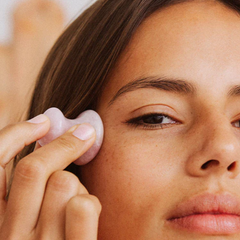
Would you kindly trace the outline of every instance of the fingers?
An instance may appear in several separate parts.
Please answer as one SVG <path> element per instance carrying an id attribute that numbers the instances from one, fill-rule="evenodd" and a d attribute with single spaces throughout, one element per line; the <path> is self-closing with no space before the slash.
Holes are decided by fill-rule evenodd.
<path id="1" fill-rule="evenodd" d="M 74 127 L 64 134 L 47 145 L 38 149 L 20 161 L 15 170 L 11 191 L 9 197 L 7 210 L 5 215 L 5 219 L 3 224 L 3 228 L 11 229 L 12 232 L 21 232 L 23 228 L 25 232 L 30 232 L 34 229 L 38 219 L 47 181 L 52 173 L 64 169 L 68 165 L 75 160 L 90 148 L 94 142 L 95 138 L 95 129 L 88 124 L 82 124 Z"/>
<path id="2" fill-rule="evenodd" d="M 99 201 L 95 196 L 87 194 L 83 194 L 74 197 L 68 202 L 66 212 L 66 240 L 97 240 L 98 221 L 101 210 L 101 205 Z"/>
<path id="3" fill-rule="evenodd" d="M 65 236 L 65 217 L 66 207 L 69 200 L 73 197 L 79 194 L 88 194 L 87 190 L 80 184 L 79 180 L 76 176 L 69 172 L 63 171 L 58 171 L 53 173 L 50 178 L 47 184 L 46 192 L 44 198 L 40 215 L 37 228 L 37 235 L 40 240 L 44 238 L 54 240 L 58 240 L 63 239 L 63 236 Z"/>
<path id="4" fill-rule="evenodd" d="M 1 131 L 0 132 L 0 144 L 1 148 L 0 157 L 0 164 L 4 169 L 6 165 L 12 158 L 13 158 L 26 146 L 33 142 L 42 137 L 46 134 L 50 127 L 50 122 L 48 118 L 44 115 L 42 114 L 31 120 L 34 123 L 28 122 L 22 122 L 14 125 L 10 125 L 6 127 Z"/>
<path id="5" fill-rule="evenodd" d="M 33 123 L 28 122 L 24 122 L 13 125 L 8 126 L 3 129 L 0 133 L 0 144 L 1 148 L 0 157 L 0 222 L 6 210 L 6 202 L 5 198 L 6 194 L 6 173 L 5 168 L 9 161 L 13 158 L 26 146 L 40 138 L 46 134 L 50 126 L 49 119 L 44 115 L 40 115 L 30 121 Z"/>

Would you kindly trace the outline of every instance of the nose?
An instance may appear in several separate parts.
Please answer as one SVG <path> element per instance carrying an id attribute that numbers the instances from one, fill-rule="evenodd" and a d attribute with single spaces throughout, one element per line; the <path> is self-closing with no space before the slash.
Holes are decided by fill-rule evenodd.
<path id="1" fill-rule="evenodd" d="M 237 133 L 238 129 L 234 128 L 227 119 L 220 121 L 213 121 L 204 125 L 200 124 L 195 135 L 195 139 L 190 138 L 192 143 L 191 150 L 187 162 L 187 170 L 190 175 L 198 177 L 204 176 L 208 176 L 212 174 L 219 175 L 226 175 L 230 178 L 234 178 L 239 175 L 240 169 L 239 163 L 240 153 L 240 134 Z"/>

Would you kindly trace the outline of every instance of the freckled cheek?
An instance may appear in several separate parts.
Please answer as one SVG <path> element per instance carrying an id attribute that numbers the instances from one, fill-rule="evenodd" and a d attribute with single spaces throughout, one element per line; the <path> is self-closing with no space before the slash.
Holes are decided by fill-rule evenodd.
<path id="1" fill-rule="evenodd" d="M 151 137 L 141 134 L 116 130 L 111 132 L 108 128 L 105 136 L 104 143 L 100 152 L 95 160 L 83 167 L 83 174 L 84 184 L 91 194 L 97 195 L 103 207 L 102 218 L 111 223 L 116 218 L 119 224 L 127 224 L 129 220 L 132 225 L 133 218 L 139 218 L 145 221 L 153 221 L 148 218 L 158 221 L 162 215 L 166 212 L 166 207 L 174 202 L 173 194 L 173 190 L 176 184 L 180 182 L 178 178 L 178 173 L 180 166 L 176 163 L 179 162 L 179 157 L 176 153 L 177 148 L 172 146 L 172 140 L 157 140 L 157 136 Z"/>
<path id="2" fill-rule="evenodd" d="M 99 190 L 102 182 L 103 189 L 100 191 L 113 192 L 119 192 L 122 196 L 122 192 L 126 191 L 134 191 L 138 188 L 138 194 L 143 194 L 147 188 L 154 190 L 154 186 L 159 187 L 159 183 L 167 186 L 174 176 L 177 167 L 176 160 L 177 162 L 175 151 L 176 145 L 174 149 L 169 142 L 163 141 L 157 141 L 155 137 L 144 137 L 144 133 L 135 137 L 133 133 L 121 132 L 117 131 L 118 135 L 114 132 L 106 134 L 102 148 L 98 156 L 90 165 L 92 167 L 90 175 L 93 177 L 92 182 L 97 183 L 93 191 Z"/>

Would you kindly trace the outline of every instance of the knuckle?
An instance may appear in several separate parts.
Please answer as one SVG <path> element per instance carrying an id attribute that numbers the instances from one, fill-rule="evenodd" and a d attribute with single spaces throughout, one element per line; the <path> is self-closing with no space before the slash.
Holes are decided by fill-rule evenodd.
<path id="1" fill-rule="evenodd" d="M 10 124 L 6 126 L 0 131 L 9 130 L 17 127 L 17 124 Z"/>
<path id="2" fill-rule="evenodd" d="M 46 236 L 45 232 L 41 232 L 37 234 L 39 235 L 35 236 L 38 237 L 35 239 L 40 240 L 45 240 L 50 238 L 46 238 Z"/>
<path id="3" fill-rule="evenodd" d="M 92 195 L 79 195 L 70 199 L 70 200 L 68 203 L 68 210 L 78 215 L 85 216 L 85 217 L 93 215 L 99 215 L 101 211 L 101 205 L 97 197 L 96 197 Z"/>
<path id="4" fill-rule="evenodd" d="M 55 171 L 50 177 L 48 181 L 48 186 L 56 191 L 67 192 L 71 192 L 77 189 L 78 189 L 80 183 L 77 177 L 73 174 L 69 172 L 65 171 Z"/>
<path id="5" fill-rule="evenodd" d="M 4 235 L 6 236 L 2 236 L 2 234 L 0 235 L 1 239 L 8 240 L 13 240 L 18 238 L 20 236 L 16 234 L 12 234 L 11 232 L 11 235 L 6 235 L 8 236 Z"/>
<path id="6" fill-rule="evenodd" d="M 1 136 L 3 133 L 3 135 L 7 133 L 7 134 L 12 133 L 14 133 L 15 136 L 18 136 L 19 132 L 19 131 L 21 128 L 20 124 L 21 125 L 22 125 L 21 123 L 17 123 L 15 124 L 10 124 L 6 126 L 2 129 L 1 129 L 0 133 L 1 131 Z"/>
<path id="7" fill-rule="evenodd" d="M 8 228 L 9 227 L 5 227 L 6 225 L 5 226 L 0 228 L 0 239 L 3 240 L 3 239 L 6 240 L 13 240 L 20 239 L 19 233 L 16 233 L 18 232 L 14 229 L 13 228 L 10 232 Z"/>
<path id="8" fill-rule="evenodd" d="M 9 135 L 8 136 L 12 134 L 13 135 L 15 140 L 20 139 L 28 141 L 29 137 L 31 139 L 32 137 L 36 135 L 37 129 L 38 131 L 37 125 L 29 125 L 28 123 L 24 122 L 19 122 L 21 123 L 10 124 L 3 128 L 0 132 L 1 136 L 7 137 L 5 136 Z M 0 140 L 1 141 L 5 141 L 5 138 L 1 139 Z"/>
<path id="9" fill-rule="evenodd" d="M 26 124 L 25 122 L 19 122 L 21 123 L 16 123 L 10 124 L 4 127 L 1 131 L 14 132 L 15 134 L 16 135 L 20 133 L 21 132 L 22 132 L 26 133 L 26 129 L 23 130 L 23 127 L 27 125 Z"/>
<path id="10" fill-rule="evenodd" d="M 46 168 L 41 160 L 31 159 L 27 159 L 29 160 L 23 160 L 18 163 L 15 170 L 15 174 L 13 175 L 16 175 L 22 179 L 31 180 L 35 180 L 41 178 L 46 172 Z"/>
<path id="11" fill-rule="evenodd" d="M 76 152 L 78 148 L 76 144 L 70 136 L 62 135 L 64 136 L 62 136 L 57 139 L 57 143 L 62 150 L 63 151 L 67 153 L 68 155 L 68 153 L 72 153 Z"/>

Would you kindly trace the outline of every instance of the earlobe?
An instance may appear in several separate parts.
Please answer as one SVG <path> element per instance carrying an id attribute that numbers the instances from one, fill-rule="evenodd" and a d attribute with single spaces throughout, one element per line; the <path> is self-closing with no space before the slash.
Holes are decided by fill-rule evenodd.
<path id="1" fill-rule="evenodd" d="M 93 145 L 87 152 L 74 162 L 74 163 L 78 165 L 82 165 L 86 164 L 92 160 L 97 154 L 100 149 L 103 139 L 103 133 L 104 133 L 102 120 L 101 119 L 97 112 L 96 112 L 92 110 L 87 110 L 83 112 L 75 119 L 67 119 L 63 114 L 58 108 L 49 108 L 48 110 L 44 112 L 45 115 L 49 117 L 51 123 L 49 132 L 42 138 L 38 140 L 39 143 L 42 147 L 55 139 L 60 136 L 73 126 L 79 124 L 84 123 L 88 123 L 92 125 L 95 129 L 96 133 L 96 139 Z"/>

